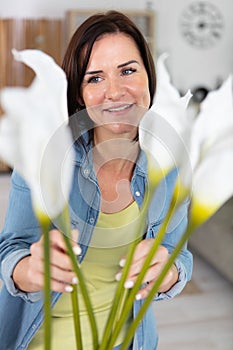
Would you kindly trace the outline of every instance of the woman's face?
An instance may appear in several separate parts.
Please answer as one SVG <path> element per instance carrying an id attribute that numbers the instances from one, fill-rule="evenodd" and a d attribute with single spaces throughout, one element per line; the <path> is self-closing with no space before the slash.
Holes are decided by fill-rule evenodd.
<path id="1" fill-rule="evenodd" d="M 140 119 L 150 105 L 150 97 L 147 72 L 145 68 L 139 51 L 133 39 L 121 32 L 116 34 L 106 34 L 98 40 L 94 44 L 82 85 L 82 95 L 83 101 L 90 117 L 98 128 L 98 131 L 103 133 L 107 136 L 115 137 L 125 134 L 124 137 L 134 137 L 137 133 L 137 126 Z"/>

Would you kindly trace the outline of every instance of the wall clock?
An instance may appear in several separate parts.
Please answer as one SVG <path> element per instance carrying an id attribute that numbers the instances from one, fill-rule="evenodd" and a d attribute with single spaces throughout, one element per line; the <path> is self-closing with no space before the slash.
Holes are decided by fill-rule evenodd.
<path id="1" fill-rule="evenodd" d="M 209 2 L 203 1 L 197 1 L 192 3 L 187 7 L 183 11 L 180 18 L 180 31 L 186 42 L 195 47 L 200 48 L 209 48 L 215 45 L 219 41 L 223 34 L 224 28 L 224 22 L 223 17 L 220 11 L 216 6 Z"/>

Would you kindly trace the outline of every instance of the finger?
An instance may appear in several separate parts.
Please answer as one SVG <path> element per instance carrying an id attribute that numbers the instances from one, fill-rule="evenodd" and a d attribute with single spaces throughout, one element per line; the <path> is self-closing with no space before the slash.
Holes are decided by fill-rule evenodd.
<path id="1" fill-rule="evenodd" d="M 50 231 L 49 235 L 50 239 L 50 243 L 52 247 L 57 247 L 55 248 L 64 252 L 68 251 L 67 250 L 66 244 L 62 234 L 61 232 L 55 229 L 54 229 Z"/>
<path id="2" fill-rule="evenodd" d="M 68 271 L 72 270 L 72 265 L 71 260 L 67 253 L 58 246 L 56 245 L 55 245 L 50 247 L 50 263 L 53 265 L 58 267 L 63 270 Z M 38 271 L 42 272 L 44 268 L 44 256 L 43 247 L 40 242 L 38 242 L 31 245 L 30 250 L 32 259 L 31 261 L 34 266 Z"/>
<path id="3" fill-rule="evenodd" d="M 152 244 L 153 241 L 154 243 L 154 239 L 146 239 L 139 243 L 136 248 L 134 253 L 129 272 L 129 276 L 133 275 L 131 276 L 137 275 L 142 266 L 143 262 L 145 259 Z M 127 257 L 125 256 L 123 256 L 119 262 L 119 266 L 123 268 L 125 265 Z M 121 275 L 121 270 L 117 272 L 116 279 L 118 281 Z"/>
<path id="4" fill-rule="evenodd" d="M 144 259 L 147 255 L 154 241 L 154 239 L 153 239 L 147 238 L 149 239 L 142 240 L 136 247 L 132 261 L 132 265 L 134 262 L 135 264 L 139 261 L 144 257 Z M 124 267 L 126 262 L 126 256 L 123 256 L 120 261 L 119 264 L 120 267 Z"/>
<path id="5" fill-rule="evenodd" d="M 68 292 L 72 292 L 73 288 L 71 284 L 72 283 L 64 283 L 63 281 L 59 281 L 56 279 L 51 278 L 50 281 L 50 288 L 52 291 L 59 292 L 63 292 L 61 293 Z M 42 290 L 43 290 L 44 286 L 44 274 L 37 271 L 36 271 L 32 274 L 29 270 L 28 275 L 29 277 L 32 282 L 32 289 L 33 287 L 35 291 Z"/>
<path id="6" fill-rule="evenodd" d="M 177 283 L 179 276 L 178 270 L 175 264 L 173 264 L 167 273 L 165 277 L 160 285 L 159 290 L 159 292 L 165 292 L 171 288 L 175 283 Z"/>
<path id="7" fill-rule="evenodd" d="M 51 274 L 51 278 L 55 281 L 59 282 L 63 282 L 65 284 L 77 284 L 78 282 L 78 281 L 77 277 L 73 271 L 65 271 L 61 269 L 56 266 L 52 265 L 51 268 L 50 272 Z"/>
<path id="8" fill-rule="evenodd" d="M 43 254 L 44 256 L 43 248 L 43 244 L 41 239 L 40 241 L 33 243 L 30 247 L 30 253 L 32 257 L 36 259 L 40 259 L 43 260 Z"/>
<path id="9" fill-rule="evenodd" d="M 51 277 L 55 280 L 61 281 L 65 283 L 72 284 L 77 284 L 78 280 L 75 273 L 70 269 L 65 269 L 60 267 L 56 265 L 51 264 L 50 267 L 50 273 Z M 38 274 L 44 275 L 44 263 L 39 262 L 33 263 L 32 261 L 33 265 L 33 268 L 29 269 L 30 271 L 30 280 L 32 280 L 36 281 L 36 277 L 34 277 Z"/>
<path id="10" fill-rule="evenodd" d="M 62 251 L 67 253 L 68 251 L 68 249 L 62 233 L 59 231 L 55 229 L 50 231 L 50 239 L 51 245 Z M 77 255 L 81 254 L 81 249 L 77 242 L 76 238 L 78 237 L 78 231 L 75 229 L 71 231 L 71 237 L 70 242 L 72 246 L 74 253 Z"/>
<path id="11" fill-rule="evenodd" d="M 51 280 L 51 290 L 56 291 L 54 292 L 69 293 L 73 291 L 73 286 L 69 284 L 66 284 L 62 282 Z"/>
<path id="12" fill-rule="evenodd" d="M 52 247 L 50 251 L 50 261 L 51 265 L 53 265 L 64 271 L 72 271 L 73 269 L 72 261 L 67 253 L 63 251 L 61 251 L 56 247 Z"/>
<path id="13" fill-rule="evenodd" d="M 147 282 L 147 281 L 151 281 L 157 278 L 158 277 L 162 267 L 161 266 L 160 264 L 156 264 L 149 267 L 141 283 L 143 284 Z M 125 288 L 128 289 L 132 288 L 135 284 L 137 280 L 138 276 L 137 274 L 126 279 L 126 281 L 124 285 Z"/>
<path id="14" fill-rule="evenodd" d="M 165 247 L 161 246 L 160 246 L 158 250 L 157 250 L 150 263 L 150 267 L 149 267 L 148 271 L 152 271 L 150 270 L 153 266 L 154 268 L 156 265 L 160 266 L 164 264 L 167 260 L 168 256 L 168 251 Z M 141 271 L 142 269 L 148 254 L 148 251 L 147 254 L 140 257 L 142 258 L 138 259 L 133 259 L 128 275 L 127 279 L 135 279 Z M 156 272 L 157 268 L 153 271 L 156 273 L 157 271 Z M 155 277 L 158 275 L 156 274 L 157 275 L 153 276 Z"/>
<path id="15" fill-rule="evenodd" d="M 76 229 L 72 229 L 71 231 L 71 235 L 72 239 L 75 243 L 78 242 L 79 235 L 79 231 Z"/>
<path id="16" fill-rule="evenodd" d="M 50 253 L 53 264 L 58 259 L 63 259 L 61 254 L 59 254 L 59 252 L 67 255 L 67 248 L 64 239 L 59 231 L 55 230 L 51 230 L 53 231 L 50 231 L 50 240 L 51 244 L 50 248 L 51 252 Z M 30 251 L 31 255 L 37 259 L 39 259 L 43 260 L 44 253 L 43 240 L 43 236 L 39 241 L 32 244 L 30 248 Z M 75 242 L 72 239 L 71 243 L 73 247 L 73 250 L 76 255 L 78 255 L 81 253 L 81 249 L 79 245 Z M 67 264 L 66 265 L 65 269 L 69 268 Z"/>
<path id="17" fill-rule="evenodd" d="M 57 230 L 54 229 L 49 232 L 50 247 L 53 247 L 62 251 L 66 251 L 67 250 L 66 245 L 61 233 Z M 43 258 L 44 250 L 43 245 L 44 247 L 44 236 L 41 236 L 40 240 L 32 244 L 30 248 L 32 254 L 34 254 L 41 258 Z"/>
<path id="18" fill-rule="evenodd" d="M 56 247 L 51 247 L 50 250 L 50 264 L 59 268 L 64 271 L 71 271 L 72 269 L 72 264 L 70 259 L 68 255 L 64 252 L 60 250 Z M 33 270 L 36 270 L 42 273 L 43 273 L 44 269 L 43 248 L 40 244 L 35 243 L 30 247 L 31 252 L 30 265 Z"/>
<path id="19" fill-rule="evenodd" d="M 154 284 L 154 281 L 150 281 L 152 282 L 147 282 L 145 287 L 140 289 L 138 293 L 136 294 L 135 299 L 137 300 L 141 300 L 146 298 L 149 294 Z"/>
<path id="20" fill-rule="evenodd" d="M 65 271 L 53 265 L 52 264 L 50 269 L 51 281 L 51 289 L 55 291 L 62 292 L 67 292 L 72 291 L 70 286 L 78 283 L 78 280 L 75 274 L 71 271 Z M 35 291 L 42 290 L 44 286 L 44 263 L 40 261 L 34 261 L 32 257 L 31 256 L 30 266 L 28 270 L 27 269 L 28 278 L 31 282 L 31 288 Z"/>
<path id="21" fill-rule="evenodd" d="M 143 284 L 147 281 L 151 281 L 157 278 L 159 274 L 167 260 L 168 256 L 168 252 L 166 248 L 162 246 L 161 246 L 156 253 L 151 262 L 150 266 L 147 270 L 145 275 L 142 281 Z M 133 287 L 144 264 L 146 258 L 142 258 L 142 259 L 135 262 L 133 262 L 128 275 L 125 283 L 124 286 L 127 290 Z M 119 280 L 121 276 L 121 272 L 122 271 L 118 272 L 116 276 L 116 280 L 120 281 Z"/>
<path id="22" fill-rule="evenodd" d="M 135 250 L 134 254 L 130 268 L 129 273 L 129 277 L 132 276 L 132 277 L 138 275 L 138 274 L 141 270 L 144 263 L 151 249 L 154 242 L 154 239 L 145 239 L 138 244 Z M 151 262 L 151 266 L 152 265 L 158 260 L 158 253 L 157 256 L 155 254 Z"/>
<path id="23" fill-rule="evenodd" d="M 170 289 L 173 284 L 177 282 L 176 281 L 178 277 L 178 273 L 177 269 L 175 265 L 173 265 L 169 270 L 165 276 L 162 282 L 159 286 L 158 288 L 158 292 L 165 292 Z M 136 300 L 138 300 L 143 299 L 147 297 L 149 293 L 157 279 L 161 271 L 161 269 L 160 268 L 157 272 L 157 277 L 152 280 L 150 278 L 150 274 L 146 275 L 145 280 L 147 280 L 147 282 L 144 282 L 144 287 L 140 289 L 136 296 Z M 171 283 L 172 280 L 172 285 Z M 175 279 L 174 277 L 175 275 Z"/>

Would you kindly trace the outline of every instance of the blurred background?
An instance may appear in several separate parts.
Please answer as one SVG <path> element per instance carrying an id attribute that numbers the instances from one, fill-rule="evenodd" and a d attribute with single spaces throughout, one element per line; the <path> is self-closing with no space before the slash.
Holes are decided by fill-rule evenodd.
<path id="1" fill-rule="evenodd" d="M 233 0 L 211 0 L 207 1 L 189 0 L 154 0 L 150 1 L 140 0 L 133 2 L 129 0 L 90 0 L 81 1 L 75 0 L 20 0 L 1 0 L 0 9 L 0 87 L 17 85 L 28 86 L 34 77 L 32 71 L 19 62 L 13 61 L 11 49 L 40 49 L 52 56 L 58 64 L 61 64 L 65 49 L 72 34 L 77 26 L 92 13 L 112 9 L 121 10 L 130 16 L 138 25 L 143 32 L 150 46 L 155 61 L 160 54 L 167 52 L 169 56 L 166 62 L 173 83 L 183 95 L 190 88 L 194 96 L 190 108 L 193 114 L 198 110 L 199 104 L 211 90 L 217 89 L 233 70 Z M 193 279 L 187 286 L 182 294 L 172 301 L 155 303 L 154 307 L 157 318 L 160 335 L 159 350 L 177 349 L 182 350 L 192 349 L 207 350 L 233 350 L 233 300 L 233 199 L 230 199 L 216 214 L 192 236 L 189 243 L 190 249 L 194 255 L 194 270 Z M 8 199 L 11 170 L 0 159 L 0 231 L 2 228 Z"/>

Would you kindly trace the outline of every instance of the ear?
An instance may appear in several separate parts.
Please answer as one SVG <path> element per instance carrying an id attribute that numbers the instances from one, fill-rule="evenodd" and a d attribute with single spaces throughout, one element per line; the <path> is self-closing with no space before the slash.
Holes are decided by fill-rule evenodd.
<path id="1" fill-rule="evenodd" d="M 78 104 L 81 106 L 85 106 L 85 104 L 82 97 L 80 95 L 77 99 Z"/>

